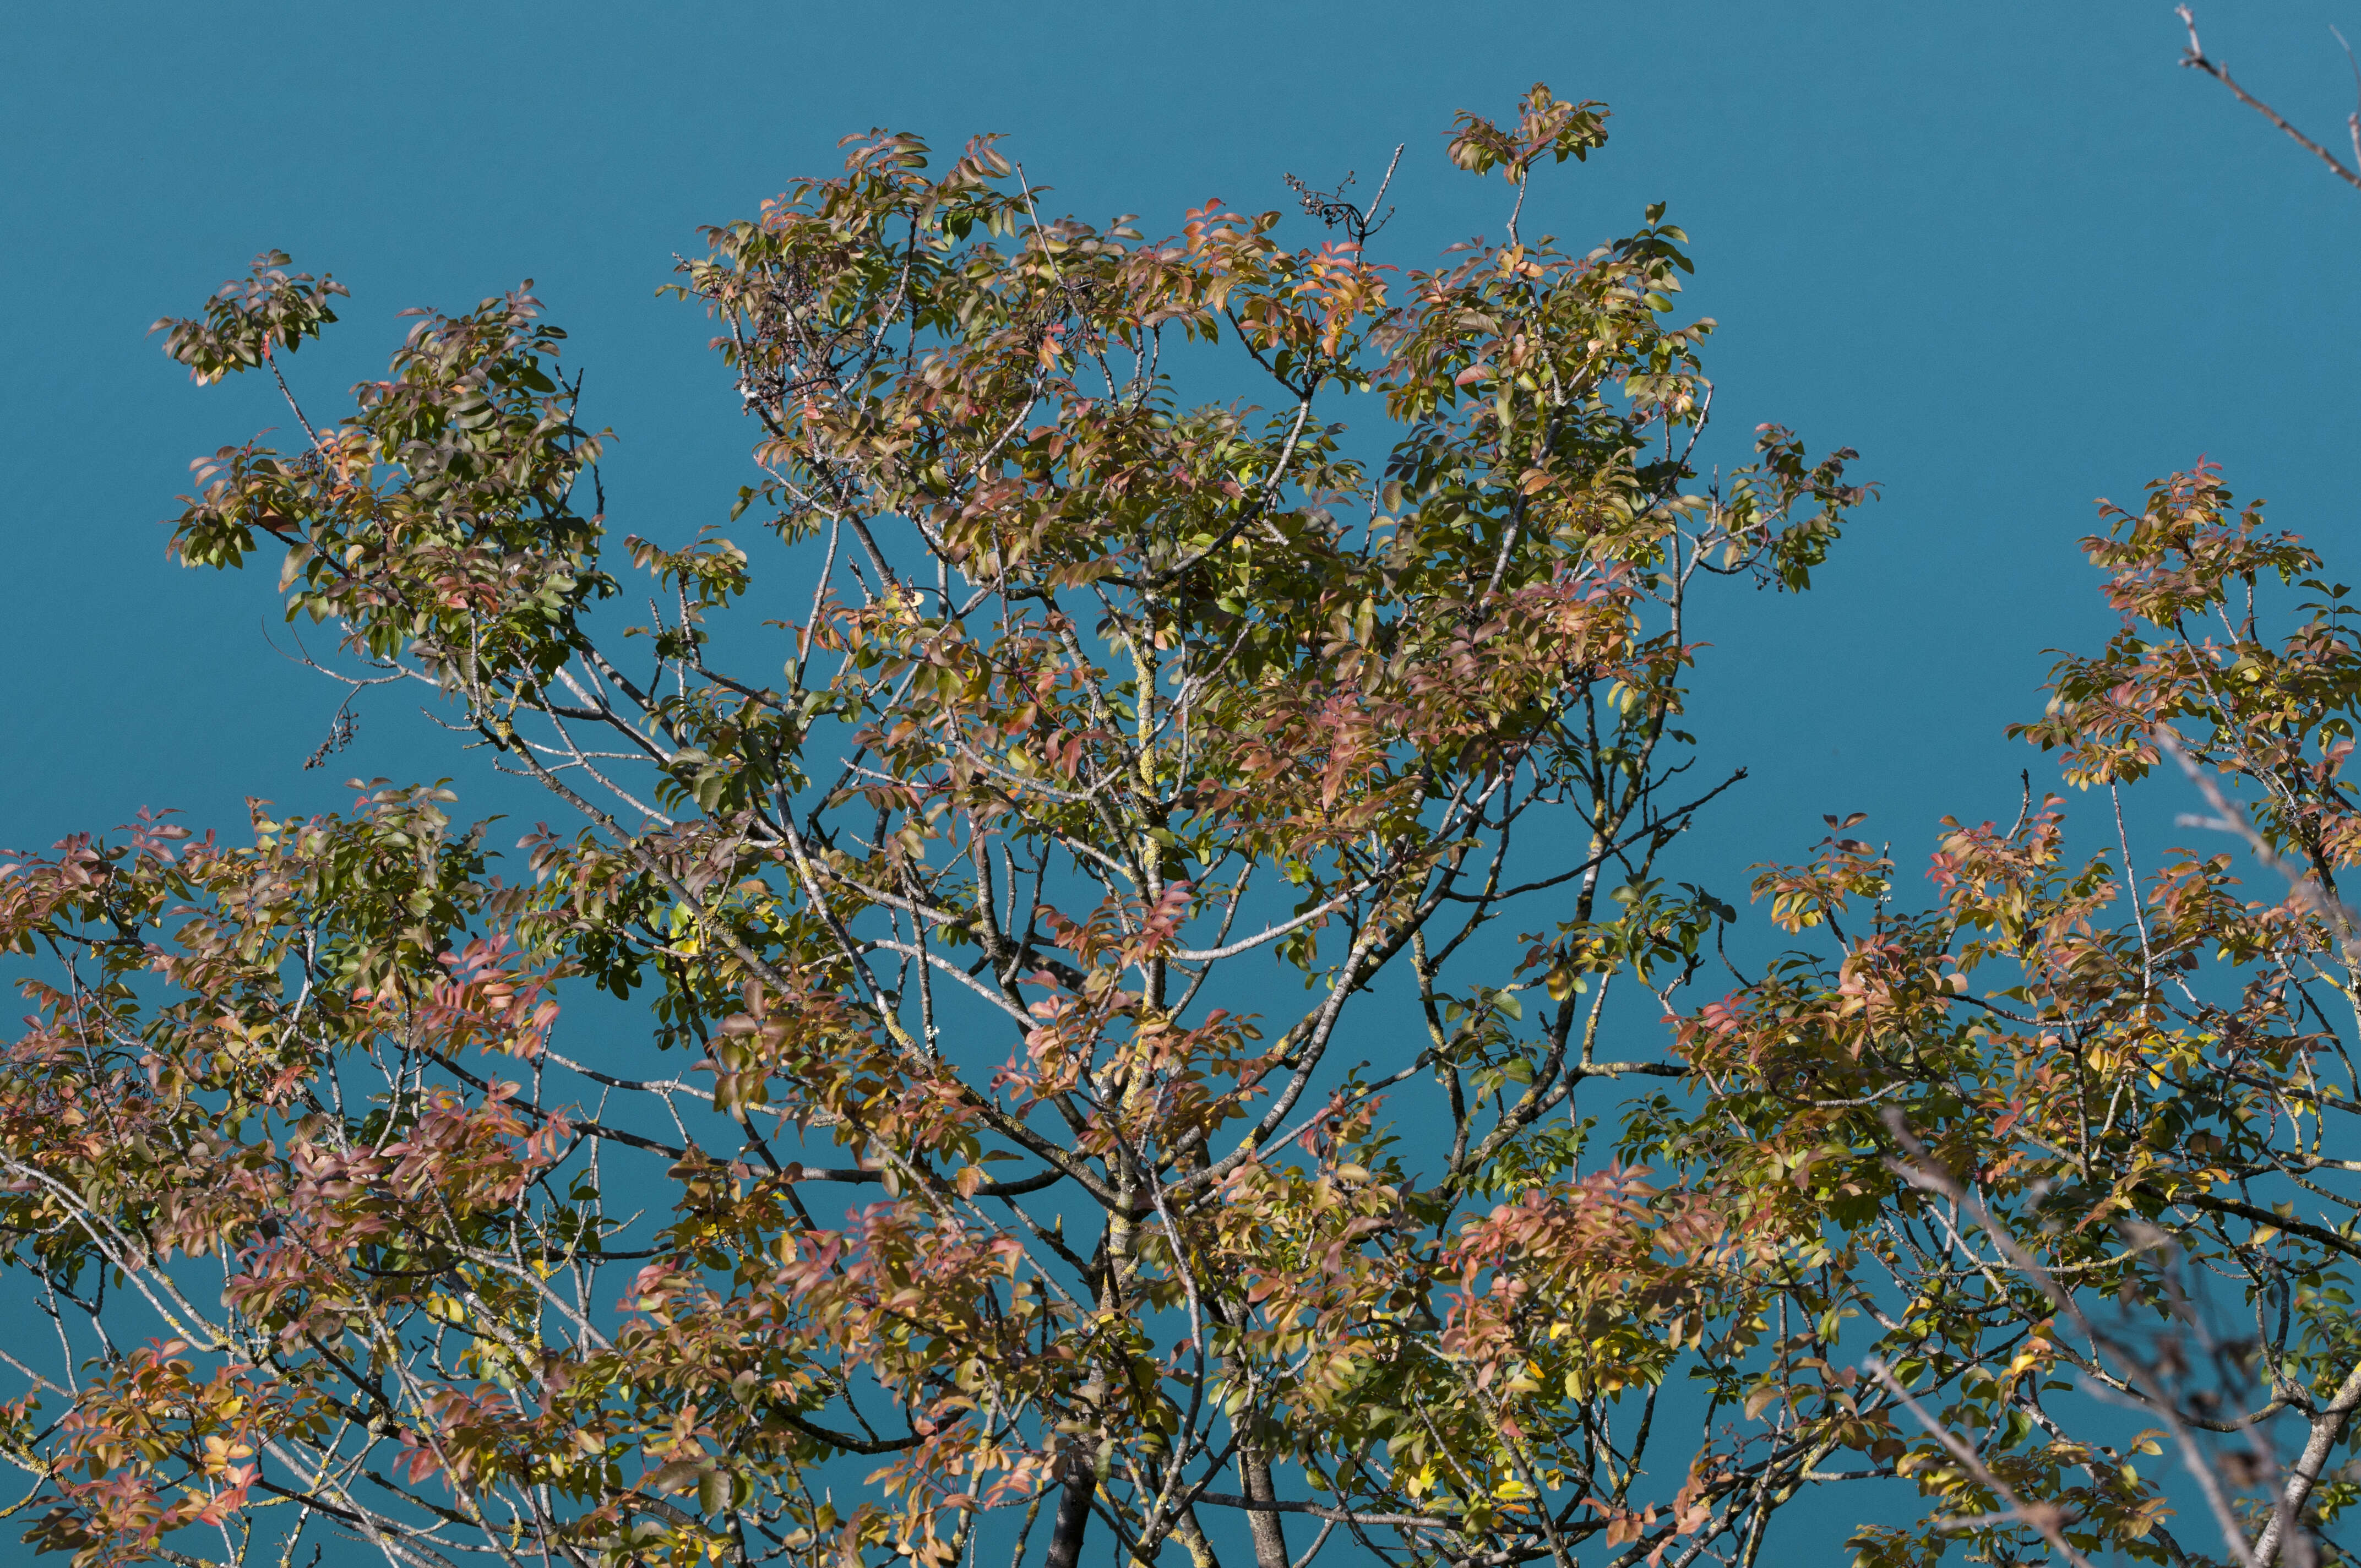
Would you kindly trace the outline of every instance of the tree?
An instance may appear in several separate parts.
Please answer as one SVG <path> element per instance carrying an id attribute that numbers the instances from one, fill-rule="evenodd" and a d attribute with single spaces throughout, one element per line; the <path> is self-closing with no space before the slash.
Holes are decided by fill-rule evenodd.
<path id="1" fill-rule="evenodd" d="M 594 435 L 527 291 L 421 323 L 346 417 L 313 422 L 280 371 L 344 291 L 272 252 L 165 339 L 201 382 L 268 367 L 305 441 L 224 448 L 173 528 L 183 561 L 229 568 L 277 544 L 291 614 L 334 621 L 369 684 L 429 685 L 463 733 L 566 806 L 508 881 L 444 789 L 370 784 L 346 814 L 254 821 L 251 845 L 146 819 L 119 840 L 74 839 L 0 876 L 0 916 L 38 1009 L 0 1074 L 7 1259 L 59 1332 L 0 1438 L 34 1481 L 32 1540 L 84 1562 L 253 1560 L 339 1532 L 404 1563 L 952 1560 L 976 1552 L 1301 1563 L 1334 1542 L 1392 1563 L 1757 1561 L 1779 1508 L 1875 1476 L 1915 1481 L 1927 1522 L 1855 1538 L 1874 1562 L 2062 1551 L 2202 1561 L 2081 1387 L 2136 1404 L 2198 1463 L 2248 1562 L 2309 1552 L 2354 1483 L 2328 1468 L 2361 1389 L 2338 1268 L 2360 1241 L 2286 1204 L 2346 1201 L 2320 1119 L 2350 1112 L 2322 991 L 2354 992 L 2335 878 L 2355 839 L 2338 779 L 2361 663 L 2329 587 L 2271 643 L 2233 595 L 2317 569 L 2204 472 L 2170 480 L 2092 545 L 2126 630 L 2100 657 L 2060 664 L 2052 710 L 2026 732 L 2112 790 L 2177 748 L 2293 883 L 2284 903 L 2242 903 L 2225 857 L 2182 856 L 2123 910 L 2130 850 L 2070 865 L 2056 802 L 1943 838 L 1931 912 L 1901 909 L 1887 852 L 1833 828 L 1812 863 L 1761 872 L 1773 918 L 1838 945 L 1717 981 L 1731 906 L 1674 876 L 1680 833 L 1737 780 L 1700 777 L 1682 705 L 1716 593 L 1806 587 L 1866 489 L 1771 426 L 1749 468 L 1701 485 L 1707 323 L 1675 324 L 1686 236 L 1652 206 L 1639 232 L 1577 256 L 1519 233 L 1529 175 L 1604 146 L 1606 110 L 1533 89 L 1512 126 L 1461 115 L 1450 156 L 1516 187 L 1506 237 L 1400 277 L 1365 254 L 1383 203 L 1307 191 L 1324 244 L 1282 249 L 1277 217 L 1202 208 L 1171 241 L 1059 217 L 988 137 L 935 177 L 917 139 L 877 132 L 682 267 L 759 436 L 740 508 L 785 545 L 784 594 L 727 538 L 625 546 L 669 604 L 615 638 Z M 632 1004 L 645 1049 L 575 1044 L 594 986 Z M 2227 1400 L 2248 1392 L 2305 1424 L 2286 1464 Z M 2218 1333 L 2225 1288 L 2256 1328 Z"/>
<path id="2" fill-rule="evenodd" d="M 1865 1562 L 1931 1562 L 1956 1531 L 2001 1562 L 2048 1546 L 2075 1563 L 2107 1549 L 2144 1561 L 2344 1561 L 2321 1533 L 2356 1497 L 2353 1414 L 2361 1407 L 2361 1338 L 2347 1273 L 2361 1249 L 2345 1137 L 2361 1096 L 2346 1036 L 2361 1006 L 2361 922 L 2338 891 L 2361 828 L 2346 783 L 2361 658 L 2348 588 L 2316 577 L 2320 558 L 2202 468 L 2153 483 L 2138 513 L 2102 505 L 2108 530 L 2083 542 L 2124 628 L 2100 654 L 2059 661 L 2047 713 L 2013 732 L 2060 755 L 2067 783 L 2110 795 L 2113 849 L 2070 858 L 2059 796 L 2026 805 L 2009 830 L 1950 821 L 1927 871 L 1938 896 L 1923 913 L 1897 906 L 1886 852 L 1835 829 L 1809 864 L 1764 869 L 1754 886 L 1787 931 L 1826 930 L 1835 952 L 1790 956 L 1684 1023 L 1681 1054 L 1705 1089 L 1695 1107 L 1662 1101 L 1631 1122 L 1629 1141 L 1745 1194 L 1746 1223 L 1801 1243 L 1817 1278 L 1797 1277 L 1784 1321 L 1812 1324 L 1778 1341 L 1754 1398 L 1792 1406 L 1796 1436 L 1843 1445 L 1842 1413 L 1879 1390 L 1927 1434 L 1891 1464 L 1951 1508 L 1938 1530 L 1868 1530 L 1856 1538 Z M 2230 854 L 2169 849 L 2137 867 L 2120 792 L 2167 761 L 2212 808 L 2181 825 L 2236 835 L 2289 891 L 2274 902 L 2244 898 Z M 2168 1444 L 2199 1522 L 2174 1539 L 2167 1494 L 2132 1462 Z M 1834 1365 L 1840 1318 L 1859 1310 L 1879 1331 L 1861 1367 Z M 2272 588 L 2305 594 L 2269 631 Z M 2092 1400 L 2121 1409 L 2111 1443 Z M 2200 1555 L 2218 1527 L 2224 1556 Z"/>
<path id="3" fill-rule="evenodd" d="M 1661 852 L 1727 782 L 1693 782 L 1679 718 L 1695 590 L 1729 580 L 1803 588 L 1861 490 L 1773 429 L 1755 468 L 1699 490 L 1689 461 L 1711 401 L 1697 355 L 1711 323 L 1672 324 L 1686 236 L 1662 220 L 1585 255 L 1517 234 L 1400 280 L 1362 251 L 1373 215 L 1314 193 L 1337 238 L 1288 252 L 1266 215 L 1201 209 L 1171 242 L 1056 218 L 988 137 L 935 178 L 913 137 L 858 140 L 840 179 L 799 183 L 681 270 L 762 437 L 739 507 L 801 553 L 789 594 L 757 594 L 751 554 L 721 537 L 625 549 L 665 593 L 640 670 L 592 607 L 611 594 L 590 434 L 528 293 L 423 320 L 350 413 L 286 454 L 252 443 L 220 452 L 172 532 L 182 561 L 228 568 L 280 544 L 291 614 L 331 620 L 382 681 L 418 680 L 580 820 L 528 837 L 529 883 L 494 880 L 483 830 L 454 828 L 441 791 L 372 787 L 348 816 L 256 823 L 250 849 L 149 825 L 125 844 L 75 843 L 9 879 L 11 938 L 67 960 L 8 1074 L 14 1256 L 58 1313 L 103 1336 L 91 1372 L 28 1373 L 65 1421 L 23 1410 L 15 1445 L 49 1487 L 36 1539 L 94 1563 L 163 1549 L 181 1530 L 325 1522 L 412 1563 L 473 1551 L 642 1560 L 961 1552 L 978 1515 L 1015 1508 L 1062 1568 L 1095 1527 L 1142 1559 L 1173 1541 L 1202 1562 L 1236 1513 L 1264 1568 L 1340 1527 L 1423 1556 L 1549 1552 L 1631 1522 L 1655 1380 L 1748 1293 L 1708 1209 L 1618 1167 L 1577 1170 L 1580 1085 L 1679 1068 L 1601 1056 L 1610 992 L 1658 1012 L 1699 963 L 1718 905 L 1657 876 Z M 330 322 L 341 288 L 270 255 L 165 338 L 200 382 L 279 363 Z M 1605 109 L 1533 90 L 1510 126 L 1463 115 L 1451 157 L 1510 182 L 1603 145 Z M 557 987 L 585 981 L 646 1003 L 654 1051 L 577 1062 L 552 1034 Z M 1422 1176 L 1388 1147 L 1382 1096 L 1408 1085 L 1450 1120 Z M 1477 932 L 1544 900 L 1554 925 L 1477 979 Z M 128 1288 L 165 1316 L 171 1343 L 137 1350 L 112 1321 Z M 1378 444 L 1358 451 L 1330 411 L 1349 395 L 1385 408 Z M 1219 375 L 1270 401 L 1182 405 L 1174 382 Z M 1259 1016 L 1276 959 L 1312 992 L 1292 1015 Z"/>

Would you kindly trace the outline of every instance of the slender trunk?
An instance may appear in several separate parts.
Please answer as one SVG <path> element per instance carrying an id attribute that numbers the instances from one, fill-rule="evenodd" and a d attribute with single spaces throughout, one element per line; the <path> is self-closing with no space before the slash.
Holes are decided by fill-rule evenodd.
<path id="1" fill-rule="evenodd" d="M 1101 1469 L 1110 1447 L 1103 1439 L 1093 1451 L 1079 1439 L 1067 1452 L 1061 1495 L 1043 1568 L 1077 1568 Z M 1101 1241 L 1098 1260 L 1104 1271 L 1100 1280 L 1099 1301 L 1103 1311 L 1120 1311 L 1134 1229 L 1127 1216 L 1132 1190 L 1120 1189 L 1121 1203 L 1107 1214 L 1107 1228 Z M 1080 1389 L 1075 1409 L 1078 1421 L 1086 1431 L 1099 1427 L 1108 1386 L 1102 1369 L 1093 1371 Z"/>
<path id="2" fill-rule="evenodd" d="M 1091 1504 L 1097 1482 L 1094 1471 L 1086 1455 L 1077 1450 L 1069 1461 L 1044 1568 L 1077 1568 L 1091 1513 Z"/>
<path id="3" fill-rule="evenodd" d="M 2302 1532 L 2301 1518 L 2307 1501 L 2339 1439 L 2361 1405 L 2361 1365 L 2356 1365 L 2331 1401 L 2312 1419 L 2306 1446 L 2293 1465 L 2272 1514 L 2251 1552 L 2256 1568 L 2270 1568 L 2284 1556 L 2290 1557 L 2288 1525 L 2292 1521 L 2300 1537 Z M 2226 1536 L 2236 1530 L 2236 1521 L 2225 1516 L 2222 1522 Z M 2295 1542 L 2298 1552 L 2312 1545 L 2308 1539 Z"/>
<path id="4" fill-rule="evenodd" d="M 1258 1568 L 1290 1568 L 1290 1559 L 1279 1512 L 1259 1508 L 1248 1510 L 1247 1516 Z M 1258 1503 L 1276 1502 L 1277 1496 L 1268 1462 L 1257 1451 L 1241 1447 L 1239 1462 L 1246 1497 Z"/>
<path id="5" fill-rule="evenodd" d="M 1252 1502 L 1267 1503 L 1278 1500 L 1268 1459 L 1253 1441 L 1253 1427 L 1258 1412 L 1243 1409 L 1232 1420 L 1238 1437 L 1238 1467 L 1244 1494 Z M 1290 1568 L 1290 1559 L 1279 1512 L 1254 1508 L 1246 1512 L 1257 1568 Z M 1222 1291 L 1218 1281 L 1205 1304 L 1211 1315 L 1235 1336 L 1244 1329 L 1251 1309 Z M 1240 1371 L 1226 1354 L 1213 1359 L 1217 1381 L 1226 1382 Z"/>

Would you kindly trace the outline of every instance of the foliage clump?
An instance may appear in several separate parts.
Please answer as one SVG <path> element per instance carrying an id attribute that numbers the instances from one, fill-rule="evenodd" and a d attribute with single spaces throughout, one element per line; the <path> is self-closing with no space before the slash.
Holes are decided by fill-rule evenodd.
<path id="1" fill-rule="evenodd" d="M 2252 832 L 2295 891 L 2251 901 L 2221 855 L 2070 858 L 2054 798 L 2002 829 L 1946 823 L 1925 912 L 1896 897 L 1893 855 L 1838 821 L 1810 862 L 1759 872 L 1773 921 L 1825 947 L 1714 982 L 1731 906 L 1670 876 L 1670 846 L 1736 779 L 1702 777 L 1682 711 L 1714 595 L 1748 584 L 1804 592 L 1868 489 L 1775 426 L 1741 470 L 1700 483 L 1708 323 L 1677 316 L 1687 237 L 1654 205 L 1634 234 L 1583 252 L 1521 236 L 1530 173 L 1603 147 L 1607 111 L 1534 88 L 1510 126 L 1463 115 L 1449 155 L 1517 188 L 1507 236 L 1404 274 L 1367 255 L 1377 208 L 1308 191 L 1328 238 L 1285 249 L 1277 215 L 1204 206 L 1170 240 L 1058 216 L 990 137 L 936 168 L 917 138 L 877 132 L 680 268 L 758 437 L 734 516 L 780 543 L 622 541 L 653 618 L 619 633 L 595 433 L 529 291 L 422 321 L 342 419 L 218 453 L 172 532 L 184 562 L 230 568 L 277 544 L 290 614 L 334 623 L 370 684 L 428 685 L 461 731 L 562 806 L 507 881 L 444 790 L 368 785 L 348 813 L 254 823 L 249 845 L 148 820 L 124 842 L 76 839 L 0 875 L 0 938 L 39 961 L 0 1077 L 0 1205 L 15 1268 L 66 1336 L 0 1431 L 41 1500 L 30 1539 L 82 1564 L 294 1552 L 307 1532 L 356 1538 L 396 1563 L 953 1562 L 990 1538 L 1071 1568 L 1095 1530 L 1123 1554 L 1289 1567 L 1334 1541 L 1397 1563 L 1754 1562 L 1784 1504 L 1872 1476 L 1914 1480 L 1930 1522 L 1855 1536 L 1865 1562 L 2043 1551 L 2199 1561 L 2154 1477 L 2059 1413 L 2070 1380 L 2139 1408 L 2163 1442 L 2247 1444 L 2204 1466 L 2243 1559 L 2270 1560 L 2350 1499 L 2338 1453 L 2361 1382 L 2340 1268 L 2356 1245 L 2328 1122 L 2356 1095 L 2330 1007 L 2356 998 L 2339 875 L 2357 842 L 2342 776 L 2361 660 L 2331 586 L 2267 641 L 2253 595 L 2318 567 L 2201 469 L 2089 543 L 2125 629 L 2099 658 L 2066 660 L 2033 738 L 2109 790 L 2173 755 L 2253 801 Z M 269 254 L 165 341 L 201 382 L 268 367 L 327 324 L 340 287 Z M 645 1049 L 572 1046 L 558 1000 L 595 985 L 643 1009 Z M 2255 1438 L 2279 1412 L 2306 1425 L 2291 1459 Z M 1241 391 L 1185 406 L 1176 367 Z"/>

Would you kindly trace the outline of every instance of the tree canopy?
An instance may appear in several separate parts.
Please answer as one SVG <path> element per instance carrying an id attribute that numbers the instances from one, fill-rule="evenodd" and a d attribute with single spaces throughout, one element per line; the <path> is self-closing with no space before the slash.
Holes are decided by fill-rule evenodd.
<path id="1" fill-rule="evenodd" d="M 948 160 L 886 131 L 707 240 L 670 289 L 704 310 L 756 442 L 730 528 L 610 550 L 595 432 L 530 286 L 416 324 L 346 413 L 316 420 L 286 372 L 346 291 L 272 251 L 163 338 L 200 383 L 267 372 L 302 439 L 221 449 L 171 527 L 181 561 L 231 570 L 277 553 L 288 613 L 335 627 L 350 696 L 416 686 L 467 745 L 548 791 L 555 817 L 517 839 L 456 817 L 449 788 L 368 782 L 344 814 L 255 817 L 235 840 L 154 817 L 14 861 L 0 879 L 0 926 L 36 1010 L 0 1061 L 0 1214 L 12 1287 L 57 1332 L 0 1353 L 22 1380 L 0 1446 L 30 1480 L 28 1540 L 82 1563 L 274 1562 L 370 1549 L 397 1563 L 954 1563 L 981 1552 L 1301 1568 L 1323 1552 L 1402 1564 L 1755 1563 L 1783 1508 L 1853 1519 L 1861 1561 L 2316 1561 L 2361 1475 L 2345 1465 L 2361 1358 L 2344 1270 L 2361 1247 L 2340 1121 L 2356 1111 L 2356 924 L 2337 890 L 2361 834 L 2344 781 L 2361 664 L 2346 590 L 2208 467 L 2161 480 L 2085 542 L 2122 632 L 2056 667 L 2048 710 L 2021 728 L 2094 803 L 2150 774 L 2206 806 L 2197 849 L 2134 849 L 2117 800 L 2076 818 L 2030 784 L 2013 825 L 1944 823 L 1919 897 L 1851 819 L 1750 888 L 1789 950 L 1763 962 L 1763 922 L 1683 876 L 1679 837 L 1731 790 L 1683 725 L 1719 604 L 1760 587 L 1802 595 L 1870 488 L 1777 425 L 1734 472 L 1707 463 L 1708 321 L 1683 321 L 1688 237 L 1653 205 L 1632 234 L 1585 249 L 1537 234 L 1528 181 L 1606 146 L 1607 109 L 1534 88 L 1507 122 L 1461 115 L 1451 159 L 1511 186 L 1505 234 L 1406 272 L 1371 255 L 1385 197 L 1303 190 L 1315 244 L 1288 249 L 1280 215 L 1202 207 L 1170 239 L 1060 215 L 992 137 Z M 2237 833 L 2277 881 L 2245 888 L 2213 829 Z"/>

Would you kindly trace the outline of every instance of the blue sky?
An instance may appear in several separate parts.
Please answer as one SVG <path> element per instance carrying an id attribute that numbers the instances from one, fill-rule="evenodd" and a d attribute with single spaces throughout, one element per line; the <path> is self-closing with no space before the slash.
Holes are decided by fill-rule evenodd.
<path id="1" fill-rule="evenodd" d="M 1203 200 L 1284 208 L 1287 171 L 1324 185 L 1408 144 L 1380 258 L 1417 266 L 1451 240 L 1498 227 L 1506 193 L 1449 171 L 1441 136 L 1457 108 L 1502 115 L 1533 80 L 1613 105 L 1609 148 L 1537 183 L 1524 225 L 1584 243 L 1628 229 L 1658 199 L 1693 237 L 1725 459 L 1762 419 L 1794 424 L 1814 449 L 1850 444 L 1884 490 L 1808 598 L 1742 598 L 1710 624 L 1695 717 L 1711 759 L 1748 764 L 1753 779 L 1691 850 L 1726 895 L 1744 862 L 1801 850 L 1825 813 L 1863 809 L 1915 859 L 1940 814 L 2007 818 L 2027 754 L 1999 730 L 2038 711 L 2046 648 L 2096 645 L 2112 627 L 2073 541 L 2092 526 L 2092 502 L 2209 455 L 2361 582 L 2353 496 L 2361 198 L 2178 59 L 2180 26 L 2160 0 L 1984 5 L 1193 4 L 527 5 L 15 5 L 0 67 L 0 284 L 14 305 L 0 406 L 11 471 L 0 496 L 1 844 L 31 848 L 156 805 L 236 830 L 246 795 L 307 808 L 344 804 L 346 775 L 458 776 L 465 810 L 547 811 L 487 780 L 400 701 L 366 707 L 358 741 L 327 771 L 302 773 L 340 695 L 280 657 L 270 572 L 227 579 L 171 567 L 160 527 L 193 457 L 285 417 L 253 386 L 196 390 L 142 334 L 275 245 L 353 288 L 344 323 L 293 364 L 316 408 L 381 363 L 412 304 L 463 308 L 530 275 L 588 373 L 588 415 L 620 436 L 605 475 L 616 530 L 676 536 L 727 516 L 750 440 L 694 312 L 653 295 L 700 225 L 747 214 L 797 174 L 833 171 L 838 137 L 884 124 L 947 146 L 996 129 L 1058 207 L 1166 233 Z M 2361 37 L 2361 3 L 2205 6 L 2211 50 L 2323 139 L 2341 137 L 2355 84 L 2327 27 Z M 2136 809 L 2159 826 L 2187 803 L 2160 785 Z"/>
<path id="2" fill-rule="evenodd" d="M 2091 505 L 2207 453 L 2334 556 L 2348 540 L 2360 199 L 2212 83 L 2177 67 L 2180 27 L 2164 5 L 531 5 L 17 7 L 0 94 L 0 273 L 15 307 L 0 419 L 15 450 L 0 513 L 0 730 L 16 764 L 0 774 L 0 842 L 31 847 L 156 804 L 235 826 L 247 794 L 306 806 L 341 803 L 343 776 L 457 773 L 471 804 L 505 805 L 398 704 L 379 704 L 337 768 L 303 774 L 335 695 L 272 652 L 269 574 L 227 580 L 170 566 L 160 528 L 192 456 L 283 417 L 252 387 L 194 390 L 142 333 L 274 244 L 353 286 L 345 323 L 296 367 L 321 403 L 381 362 L 404 305 L 462 307 L 527 275 L 573 336 L 592 415 L 621 436 L 607 477 L 620 529 L 672 534 L 724 516 L 748 441 L 692 311 L 653 296 L 698 225 L 748 213 L 796 173 L 832 171 L 840 135 L 882 123 L 947 144 L 995 128 L 1061 207 L 1168 231 L 1199 201 L 1283 207 L 1288 170 L 1323 183 L 1408 143 L 1385 258 L 1410 265 L 1499 221 L 1499 194 L 1446 169 L 1440 134 L 1458 107 L 1501 113 L 1533 78 L 1614 106 L 1610 148 L 1536 187 L 1539 223 L 1585 243 L 1631 226 L 1659 198 L 1695 237 L 1694 305 L 1724 323 L 1710 351 L 1726 455 L 1761 418 L 1857 449 L 1885 493 L 1809 600 L 1748 601 L 1714 625 L 1697 713 L 1710 751 L 1754 770 L 1747 798 L 1715 829 L 1715 857 L 1737 863 L 1802 846 L 1820 812 L 1859 809 L 1910 844 L 1942 813 L 2005 814 L 2023 759 L 1997 730 L 2037 709 L 2044 648 L 2096 642 L 2109 624 L 2074 546 Z M 2361 15 L 2310 3 L 2207 7 L 2208 47 L 2301 122 L 2336 136 L 2353 87 L 2327 27 Z"/>
<path id="3" fill-rule="evenodd" d="M 606 477 L 620 530 L 681 533 L 726 514 L 748 441 L 692 311 L 653 296 L 698 225 L 748 213 L 796 174 L 833 170 L 839 136 L 882 123 L 943 144 L 994 128 L 1061 207 L 1168 231 L 1199 201 L 1286 206 L 1285 171 L 1324 183 L 1408 142 L 1385 258 L 1415 265 L 1449 240 L 1499 225 L 1501 193 L 1448 170 L 1440 135 L 1458 107 L 1501 113 L 1533 78 L 1614 106 L 1611 146 L 1536 187 L 1539 223 L 1581 242 L 1621 231 L 1660 198 L 1695 238 L 1694 306 L 1723 323 L 1710 353 L 1726 455 L 1761 418 L 1857 449 L 1885 493 L 1809 600 L 1757 599 L 1713 625 L 1697 714 L 1711 751 L 1754 770 L 1724 848 L 1741 862 L 1802 845 L 1821 811 L 1862 809 L 1907 844 L 1944 812 L 2005 815 L 2024 761 L 1998 727 L 2037 710 L 2045 647 L 2096 642 L 2109 624 L 2074 546 L 2091 505 L 2207 453 L 2334 556 L 2348 540 L 2360 197 L 2177 60 L 2180 27 L 2164 5 L 458 5 L 17 7 L 0 99 L 0 270 L 15 307 L 0 415 L 15 451 L 1 510 L 0 729 L 16 763 L 0 776 L 0 842 L 30 847 L 155 804 L 233 826 L 247 794 L 306 806 L 342 802 L 344 775 L 458 773 L 471 802 L 500 804 L 401 704 L 379 704 L 337 768 L 302 774 L 335 695 L 272 652 L 269 573 L 228 580 L 170 567 L 159 527 L 194 455 L 282 418 L 255 386 L 194 390 L 142 333 L 274 244 L 352 285 L 345 323 L 296 364 L 320 403 L 381 362 L 406 305 L 465 306 L 530 274 L 588 371 L 588 412 L 621 436 Z M 2338 135 L 2353 87 L 2327 27 L 2361 22 L 2334 5 L 2220 5 L 2201 14 L 2212 50 L 2302 123 Z"/>

